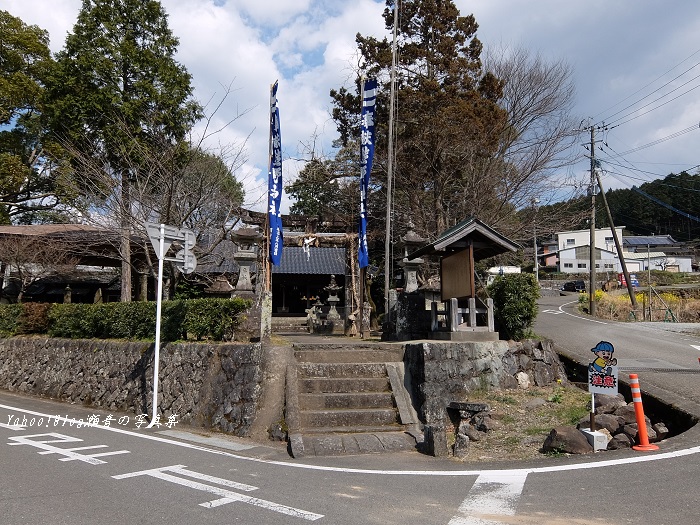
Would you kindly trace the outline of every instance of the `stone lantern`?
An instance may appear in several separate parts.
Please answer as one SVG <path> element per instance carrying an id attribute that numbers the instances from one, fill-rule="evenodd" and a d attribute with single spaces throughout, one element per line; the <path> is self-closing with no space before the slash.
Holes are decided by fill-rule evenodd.
<path id="1" fill-rule="evenodd" d="M 323 289 L 329 293 L 327 301 L 330 307 L 327 319 L 335 321 L 340 320 L 341 318 L 337 311 L 336 306 L 340 300 L 337 294 L 342 287 L 336 284 L 335 275 L 331 275 L 331 279 L 329 285 Z"/>
<path id="2" fill-rule="evenodd" d="M 257 228 L 248 227 L 244 227 L 233 231 L 231 234 L 231 239 L 238 247 L 237 251 L 233 254 L 233 258 L 239 267 L 239 274 L 237 282 L 232 294 L 239 297 L 250 297 L 254 296 L 254 288 L 251 277 L 252 273 L 252 268 L 257 260 L 257 254 L 256 247 L 262 238 L 262 235 Z"/>
<path id="3" fill-rule="evenodd" d="M 400 245 L 403 249 L 404 253 L 404 257 L 399 265 L 404 269 L 405 282 L 404 291 L 408 293 L 418 290 L 417 273 L 421 265 L 424 261 L 422 258 L 408 259 L 407 256 L 415 251 L 427 241 L 410 229 L 400 240 Z"/>

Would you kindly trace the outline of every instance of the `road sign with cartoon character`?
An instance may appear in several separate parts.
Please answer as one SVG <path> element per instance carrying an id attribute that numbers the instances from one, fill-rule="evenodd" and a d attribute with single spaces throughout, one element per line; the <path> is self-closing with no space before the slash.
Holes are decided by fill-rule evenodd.
<path id="1" fill-rule="evenodd" d="M 613 357 L 614 347 L 610 342 L 605 341 L 601 341 L 591 350 L 596 357 L 589 365 L 588 370 L 588 378 L 589 392 L 593 394 L 596 393 L 613 395 L 618 393 L 618 374 L 617 359 Z"/>

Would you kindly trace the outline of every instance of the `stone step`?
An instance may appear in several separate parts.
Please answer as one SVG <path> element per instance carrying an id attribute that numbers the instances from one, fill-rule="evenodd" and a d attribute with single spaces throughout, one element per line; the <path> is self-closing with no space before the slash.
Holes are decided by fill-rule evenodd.
<path id="1" fill-rule="evenodd" d="M 398 423 L 398 413 L 396 409 L 349 409 L 343 410 L 337 409 L 335 410 L 317 410 L 307 411 L 301 410 L 300 415 L 302 428 L 306 431 L 313 428 L 346 428 L 360 429 L 364 427 L 384 428 L 387 425 L 393 425 L 392 430 L 396 430 Z"/>
<path id="2" fill-rule="evenodd" d="M 330 363 L 372 363 L 399 362 L 403 360 L 403 355 L 404 351 L 402 346 L 382 345 L 369 345 L 357 347 L 347 347 L 342 345 L 328 344 L 305 345 L 301 344 L 294 344 L 294 354 L 297 362 Z"/>
<path id="3" fill-rule="evenodd" d="M 355 378 L 359 377 L 366 378 L 386 377 L 387 373 L 385 363 L 309 363 L 307 362 L 298 364 L 298 373 L 300 378 L 339 378 L 350 377 Z"/>
<path id="4" fill-rule="evenodd" d="M 375 378 L 361 378 L 356 377 L 352 378 L 298 378 L 299 394 L 310 393 L 339 393 L 362 392 L 391 392 L 389 380 L 387 376 Z"/>
<path id="5" fill-rule="evenodd" d="M 294 356 L 298 363 L 387 363 L 403 361 L 403 349 L 368 348 L 360 349 L 353 349 L 333 348 L 331 347 L 326 349 L 322 348 L 294 349 Z"/>
<path id="6" fill-rule="evenodd" d="M 371 392 L 362 392 L 358 393 L 328 393 L 310 394 L 312 393 L 299 394 L 299 410 L 349 409 L 350 408 L 392 408 L 395 406 L 393 394 L 389 392 L 383 392 L 379 393 Z"/>
<path id="7" fill-rule="evenodd" d="M 355 454 L 364 454 L 388 452 L 408 451 L 416 449 L 416 438 L 400 430 L 388 431 L 375 431 L 368 427 L 365 432 L 317 432 L 300 435 L 290 443 L 294 457 L 298 458 L 306 456 L 335 456 Z"/>

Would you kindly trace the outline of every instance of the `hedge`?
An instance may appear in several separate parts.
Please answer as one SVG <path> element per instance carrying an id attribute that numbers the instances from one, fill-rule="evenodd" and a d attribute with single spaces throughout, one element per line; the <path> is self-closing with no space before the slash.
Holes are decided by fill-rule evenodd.
<path id="1" fill-rule="evenodd" d="M 156 302 L 133 302 L 129 303 L 70 304 L 26 303 L 0 306 L 0 338 L 24 334 L 46 334 L 50 336 L 77 339 L 93 338 L 106 339 L 153 340 L 155 336 Z M 200 340 L 232 340 L 245 312 L 251 305 L 250 300 L 238 299 L 205 299 L 164 301 L 162 305 L 161 328 L 161 340 L 168 341 L 193 339 Z"/>

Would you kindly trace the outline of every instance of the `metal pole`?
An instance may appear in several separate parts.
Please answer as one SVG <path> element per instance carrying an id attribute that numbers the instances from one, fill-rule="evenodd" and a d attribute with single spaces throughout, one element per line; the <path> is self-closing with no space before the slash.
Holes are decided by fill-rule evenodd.
<path id="1" fill-rule="evenodd" d="M 537 204 L 539 203 L 539 199 L 535 198 L 533 201 L 534 212 L 533 217 L 533 236 L 534 258 L 534 274 L 536 282 L 539 282 L 538 269 L 537 241 L 536 230 L 536 222 Z"/>
<path id="2" fill-rule="evenodd" d="M 589 248 L 589 314 L 594 317 L 596 313 L 595 292 L 596 288 L 595 283 L 596 276 L 595 265 L 595 175 L 595 128 L 591 125 L 590 132 L 591 137 L 590 180 L 591 202 L 590 235 Z"/>
<path id="3" fill-rule="evenodd" d="M 152 428 L 157 422 L 158 390 L 159 360 L 160 336 L 161 326 L 162 301 L 163 279 L 164 253 L 165 224 L 160 225 L 158 276 L 157 293 L 156 330 L 154 348 L 154 372 L 151 421 L 146 428 Z"/>
<path id="4" fill-rule="evenodd" d="M 652 308 L 651 304 L 652 298 L 652 285 L 650 269 L 650 244 L 647 244 L 647 265 L 648 283 L 649 311 L 649 315 L 648 320 L 651 321 L 652 319 Z"/>
<path id="5" fill-rule="evenodd" d="M 398 0 L 396 0 L 394 7 L 394 16 L 392 50 L 392 59 L 390 85 L 390 106 L 388 140 L 387 188 L 386 224 L 385 241 L 385 280 L 384 284 L 385 306 L 385 323 L 389 321 L 389 303 L 390 269 L 391 216 L 392 210 L 392 187 L 394 152 L 394 125 L 396 66 L 396 42 L 398 19 Z"/>

